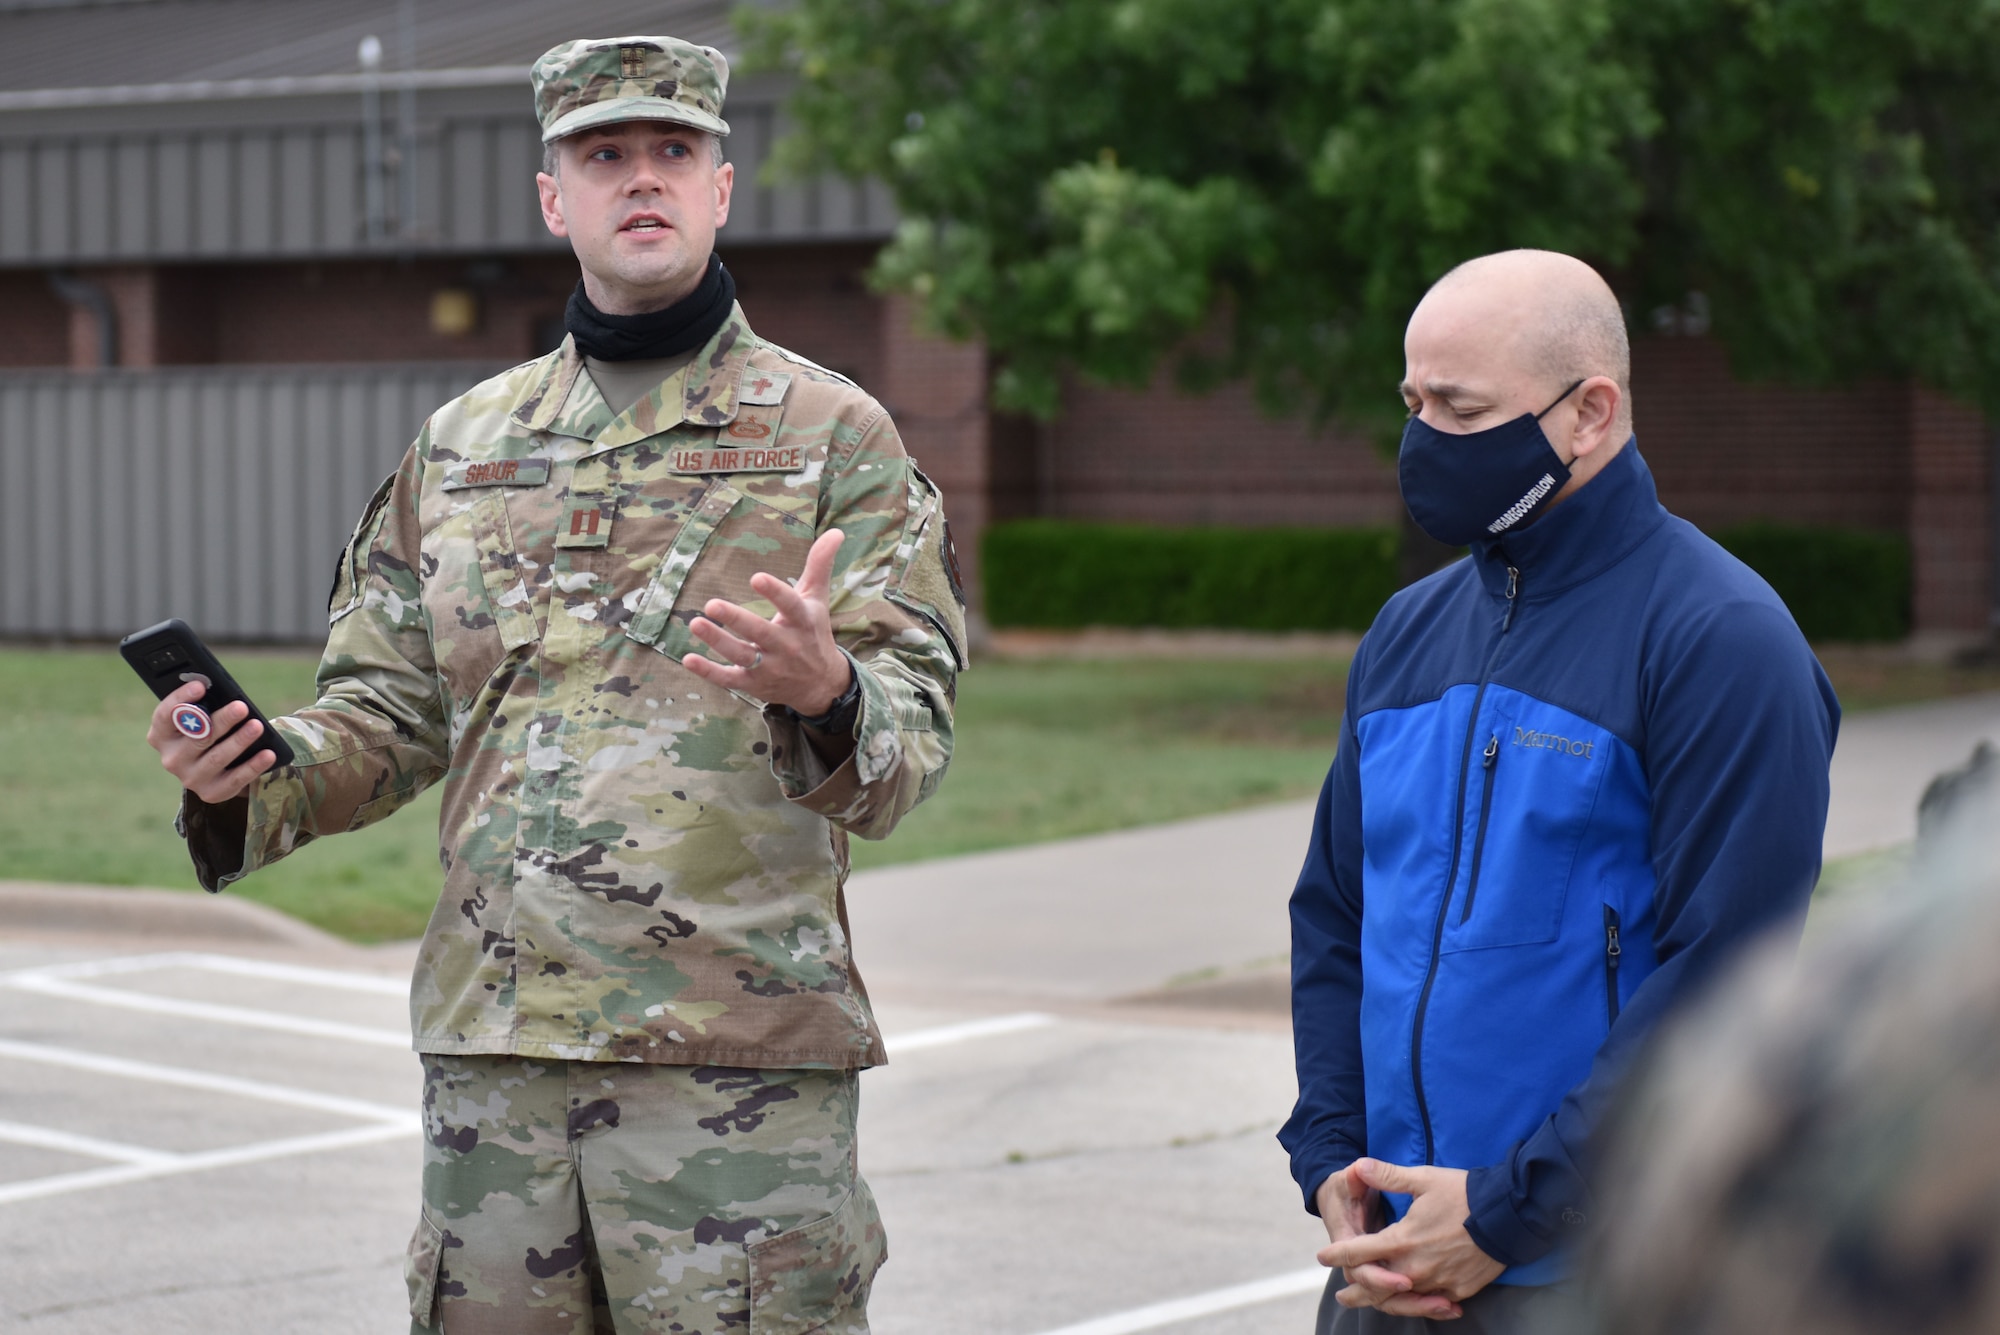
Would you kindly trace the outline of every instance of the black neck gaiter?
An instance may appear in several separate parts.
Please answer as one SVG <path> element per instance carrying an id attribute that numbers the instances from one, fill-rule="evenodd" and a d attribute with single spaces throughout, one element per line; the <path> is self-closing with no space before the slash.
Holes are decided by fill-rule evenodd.
<path id="1" fill-rule="evenodd" d="M 614 315 L 601 312 L 589 299 L 580 280 L 565 310 L 565 325 L 582 354 L 606 362 L 667 358 L 696 349 L 706 343 L 728 318 L 735 300 L 735 283 L 717 255 L 711 254 L 705 276 L 692 293 L 665 309 L 634 315 Z"/>

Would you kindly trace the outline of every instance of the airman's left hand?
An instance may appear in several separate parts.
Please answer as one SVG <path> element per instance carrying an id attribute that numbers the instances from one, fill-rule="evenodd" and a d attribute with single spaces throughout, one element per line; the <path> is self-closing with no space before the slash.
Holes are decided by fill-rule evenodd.
<path id="1" fill-rule="evenodd" d="M 700 654 L 688 654 L 682 661 L 688 670 L 708 681 L 809 717 L 824 714 L 852 683 L 852 666 L 836 645 L 830 625 L 831 574 L 843 537 L 841 530 L 831 528 L 813 543 L 796 586 L 762 571 L 751 578 L 751 589 L 772 603 L 776 614 L 768 620 L 722 598 L 710 600 L 690 625 L 691 633 L 730 661 L 721 664 Z"/>

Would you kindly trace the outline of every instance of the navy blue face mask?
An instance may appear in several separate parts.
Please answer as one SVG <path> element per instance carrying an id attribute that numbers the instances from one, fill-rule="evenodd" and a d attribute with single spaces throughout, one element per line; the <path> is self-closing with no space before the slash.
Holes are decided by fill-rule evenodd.
<path id="1" fill-rule="evenodd" d="M 1418 525 L 1437 541 L 1452 546 L 1465 546 L 1480 538 L 1498 536 L 1526 522 L 1546 505 L 1572 475 L 1541 429 L 1539 422 L 1584 382 L 1579 379 L 1545 409 L 1479 432 L 1447 434 L 1414 417 L 1407 423 L 1399 452 L 1399 484 L 1405 503 Z"/>

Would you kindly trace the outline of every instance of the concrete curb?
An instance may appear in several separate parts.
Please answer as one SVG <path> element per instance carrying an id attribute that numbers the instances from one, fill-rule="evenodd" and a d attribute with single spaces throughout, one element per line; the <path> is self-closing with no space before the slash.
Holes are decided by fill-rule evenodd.
<path id="1" fill-rule="evenodd" d="M 0 933 L 201 941 L 223 944 L 276 946 L 314 952 L 354 951 L 355 946 L 274 909 L 232 896 L 167 890 L 33 882 L 0 881 Z"/>

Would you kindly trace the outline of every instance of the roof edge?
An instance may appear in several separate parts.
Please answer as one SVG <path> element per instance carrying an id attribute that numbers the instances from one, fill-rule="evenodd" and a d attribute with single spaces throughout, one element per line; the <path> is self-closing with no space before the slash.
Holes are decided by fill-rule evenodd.
<path id="1" fill-rule="evenodd" d="M 386 91 L 529 85 L 529 68 L 527 64 L 410 71 L 384 71 L 378 74 L 338 74 L 194 81 L 101 87 L 0 91 L 0 112 L 183 102 L 196 102 Z"/>

